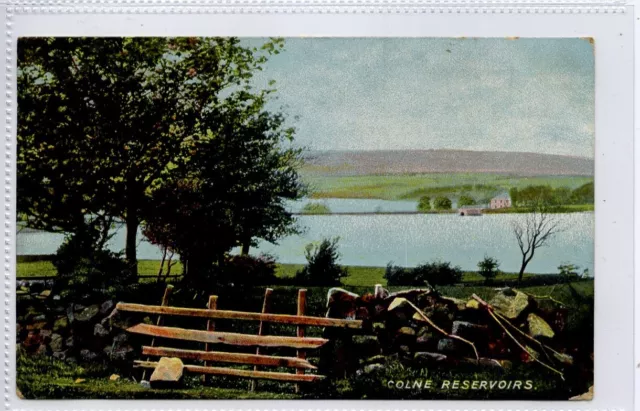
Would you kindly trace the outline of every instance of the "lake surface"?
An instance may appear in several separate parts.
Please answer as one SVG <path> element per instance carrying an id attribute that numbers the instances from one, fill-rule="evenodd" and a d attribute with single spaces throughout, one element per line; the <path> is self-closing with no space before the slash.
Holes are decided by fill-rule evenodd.
<path id="1" fill-rule="evenodd" d="M 513 272 L 519 269 L 521 256 L 512 231 L 512 222 L 524 218 L 524 214 L 498 214 L 475 217 L 462 217 L 455 214 L 373 215 L 332 215 L 298 216 L 298 223 L 306 229 L 303 235 L 284 238 L 276 245 L 264 242 L 252 250 L 252 255 L 263 252 L 275 255 L 280 263 L 305 263 L 304 248 L 307 243 L 320 241 L 324 238 L 340 237 L 339 248 L 342 255 L 341 263 L 347 265 L 384 266 L 391 261 L 398 265 L 413 266 L 435 259 L 449 261 L 465 270 L 477 270 L 476 264 L 486 255 L 498 258 L 502 271 Z M 542 273 L 556 273 L 558 264 L 571 263 L 588 269 L 593 276 L 594 234 L 594 212 L 580 213 L 555 214 L 564 230 L 553 237 L 548 246 L 539 249 L 527 268 L 527 272 Z M 361 200 L 330 199 L 325 201 L 334 212 L 369 212 L 380 211 L 379 207 L 387 207 L 382 211 L 414 211 L 416 202 L 407 201 Z M 64 235 L 26 230 L 17 235 L 17 254 L 54 254 L 63 240 Z M 161 259 L 161 254 L 158 248 L 148 243 L 139 234 L 138 258 L 143 259 Z M 125 228 L 120 226 L 108 246 L 115 251 L 123 250 L 125 242 Z M 301 201 L 300 208 L 308 201 Z"/>

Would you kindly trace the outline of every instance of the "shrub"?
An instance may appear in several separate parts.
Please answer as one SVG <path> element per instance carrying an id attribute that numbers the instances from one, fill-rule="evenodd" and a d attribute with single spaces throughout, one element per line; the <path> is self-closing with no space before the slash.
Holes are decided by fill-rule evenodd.
<path id="1" fill-rule="evenodd" d="M 348 270 L 342 267 L 337 263 L 340 257 L 338 250 L 338 245 L 339 237 L 332 239 L 323 239 L 320 244 L 309 243 L 305 248 L 305 257 L 307 261 L 307 265 L 296 273 L 296 280 L 299 284 L 303 284 L 311 286 L 331 286 L 340 284 L 340 280 L 348 275 Z"/>
<path id="2" fill-rule="evenodd" d="M 444 262 L 437 260 L 432 262 L 423 264 L 413 269 L 419 274 L 415 274 L 421 277 L 426 283 L 433 286 L 440 285 L 448 285 L 457 283 L 462 280 L 462 269 L 458 266 L 454 266 L 452 267 L 450 262 Z"/>
<path id="3" fill-rule="evenodd" d="M 420 265 L 414 268 L 406 268 L 395 266 L 391 262 L 387 266 L 384 276 L 389 286 L 408 286 L 447 285 L 457 283 L 462 280 L 462 272 L 459 266 L 452 267 L 449 262 L 434 261 Z"/>
<path id="4" fill-rule="evenodd" d="M 559 274 L 561 278 L 564 282 L 569 282 L 579 280 L 580 276 L 578 272 L 580 268 L 579 266 L 572 264 L 565 263 L 558 266 Z"/>
<path id="5" fill-rule="evenodd" d="M 479 274 L 484 277 L 486 282 L 489 282 L 498 275 L 499 262 L 496 258 L 485 256 L 484 259 L 480 261 L 477 265 L 479 270 Z"/>
<path id="6" fill-rule="evenodd" d="M 386 267 L 384 278 L 386 279 L 389 286 L 403 285 L 418 286 L 423 286 L 426 284 L 422 278 L 416 277 L 416 274 L 413 269 L 401 267 L 393 265 L 393 262 L 389 262 Z"/>
<path id="7" fill-rule="evenodd" d="M 440 196 L 441 197 L 436 197 L 434 201 L 434 208 L 437 210 L 450 210 L 452 206 L 452 203 L 450 199 L 446 197 Z"/>
<path id="8" fill-rule="evenodd" d="M 252 286 L 257 285 L 270 285 L 276 283 L 277 279 L 275 274 L 276 270 L 276 262 L 273 256 L 266 254 L 262 254 L 256 257 L 245 255 L 237 255 L 229 257 L 225 262 L 219 282 L 225 285 L 231 285 L 235 286 L 242 285 Z"/>
<path id="9" fill-rule="evenodd" d="M 118 287 L 126 287 L 136 282 L 137 278 L 129 268 L 128 264 L 122 259 L 121 253 L 116 253 L 97 247 L 98 233 L 88 228 L 67 236 L 52 260 L 58 274 L 58 279 L 56 287 L 61 296 L 73 298 L 97 295 L 112 295 Z"/>
<path id="10" fill-rule="evenodd" d="M 461 195 L 458 200 L 457 205 L 460 209 L 460 207 L 475 205 L 476 204 L 475 200 L 471 197 L 467 195 Z"/>
<path id="11" fill-rule="evenodd" d="M 418 211 L 423 212 L 430 211 L 431 209 L 431 203 L 430 205 L 431 200 L 430 197 L 426 196 L 422 196 L 421 198 L 420 196 L 419 202 L 417 208 Z"/>
<path id="12" fill-rule="evenodd" d="M 301 211 L 302 214 L 330 214 L 331 212 L 330 208 L 325 204 L 316 202 L 310 202 L 305 205 Z"/>

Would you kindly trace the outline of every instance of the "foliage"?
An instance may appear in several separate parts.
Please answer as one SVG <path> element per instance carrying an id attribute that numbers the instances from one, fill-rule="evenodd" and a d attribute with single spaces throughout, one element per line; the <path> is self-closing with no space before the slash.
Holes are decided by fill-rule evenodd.
<path id="1" fill-rule="evenodd" d="M 522 188 L 512 187 L 509 192 L 512 202 L 516 207 L 535 207 L 542 203 L 548 206 L 577 205 L 584 204 L 593 204 L 594 200 L 594 183 L 591 181 L 580 186 L 572 190 L 567 187 L 553 187 L 549 185 L 530 185 Z"/>
<path id="2" fill-rule="evenodd" d="M 450 199 L 446 197 L 440 196 L 435 198 L 434 203 L 434 208 L 437 210 L 447 210 L 451 209 L 452 205 L 452 203 Z"/>
<path id="3" fill-rule="evenodd" d="M 75 232 L 83 227 L 86 215 L 121 219 L 127 226 L 126 256 L 136 272 L 136 235 L 138 226 L 154 209 L 153 191 L 167 184 L 175 185 L 187 164 L 195 167 L 209 165 L 218 182 L 236 180 L 233 191 L 225 191 L 228 186 L 215 187 L 217 194 L 232 197 L 237 207 L 233 222 L 246 226 L 234 228 L 245 236 L 271 237 L 282 232 L 290 218 L 281 219 L 266 186 L 252 186 L 265 169 L 258 167 L 235 170 L 218 163 L 220 157 L 249 164 L 254 160 L 295 180 L 290 168 L 279 168 L 283 157 L 295 162 L 296 151 L 275 149 L 274 141 L 282 142 L 292 137 L 292 130 L 282 130 L 283 116 L 265 112 L 264 107 L 274 90 L 253 91 L 251 81 L 254 72 L 261 70 L 270 55 L 279 53 L 283 46 L 282 40 L 269 40 L 261 47 L 244 47 L 237 38 L 164 38 L 69 37 L 65 38 L 21 38 L 18 47 L 18 208 L 21 218 L 31 226 L 51 231 Z M 233 139 L 245 141 L 242 152 L 238 153 L 239 143 L 227 145 Z M 244 185 L 244 192 L 236 190 Z"/>
<path id="4" fill-rule="evenodd" d="M 125 287 L 136 282 L 136 276 L 132 274 L 127 264 L 122 260 L 121 255 L 102 248 L 95 248 L 97 232 L 91 230 L 91 225 L 86 225 L 84 230 L 68 235 L 53 258 L 52 262 L 57 272 L 57 279 L 56 284 L 57 290 L 63 297 L 80 298 L 97 294 L 111 295 L 116 287 Z"/>
<path id="5" fill-rule="evenodd" d="M 499 262 L 496 258 L 487 256 L 485 255 L 484 259 L 480 261 L 477 265 L 479 270 L 478 273 L 485 278 L 485 281 L 490 281 L 496 277 L 498 273 Z"/>
<path id="6" fill-rule="evenodd" d="M 324 239 L 318 244 L 310 243 L 305 248 L 305 257 L 307 261 L 307 265 L 302 269 L 296 273 L 296 280 L 298 283 L 312 286 L 322 286 L 340 285 L 341 279 L 348 276 L 348 270 L 337 263 L 341 256 L 338 250 L 339 237 L 331 239 Z"/>
<path id="7" fill-rule="evenodd" d="M 457 204 L 458 208 L 468 206 L 475 205 L 476 201 L 471 197 L 467 195 L 463 195 L 459 197 Z"/>
<path id="8" fill-rule="evenodd" d="M 327 205 L 319 202 L 310 202 L 305 205 L 301 211 L 302 214 L 316 215 L 319 214 L 331 214 L 331 209 Z"/>
<path id="9" fill-rule="evenodd" d="M 245 255 L 237 255 L 229 257 L 225 262 L 222 272 L 222 278 L 218 281 L 224 285 L 241 286 L 254 286 L 275 284 L 278 281 L 275 275 L 276 269 L 276 261 L 272 255 L 262 254 L 256 257 Z"/>
<path id="10" fill-rule="evenodd" d="M 431 209 L 431 198 L 428 196 L 424 196 L 420 197 L 419 202 L 417 208 L 418 211 L 423 212 L 430 211 Z"/>
<path id="11" fill-rule="evenodd" d="M 564 263 L 558 266 L 559 274 L 563 282 L 569 282 L 578 280 L 580 277 L 579 273 L 580 267 L 576 265 L 568 263 Z"/>
<path id="12" fill-rule="evenodd" d="M 456 266 L 452 267 L 450 262 L 444 262 L 437 260 L 432 262 L 419 265 L 414 268 L 405 268 L 394 266 L 392 262 L 387 265 L 384 276 L 388 285 L 419 286 L 425 286 L 430 285 L 434 286 L 443 285 L 449 285 L 459 283 L 462 279 L 462 271 L 460 267 Z"/>

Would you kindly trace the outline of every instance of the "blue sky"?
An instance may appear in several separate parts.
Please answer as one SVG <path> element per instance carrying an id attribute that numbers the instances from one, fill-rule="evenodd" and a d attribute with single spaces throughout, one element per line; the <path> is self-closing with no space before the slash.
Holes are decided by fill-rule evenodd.
<path id="1" fill-rule="evenodd" d="M 314 150 L 458 149 L 533 152 L 593 157 L 594 143 L 594 49 L 586 39 L 515 39 L 388 38 L 287 38 L 284 52 L 272 58 L 255 80 L 257 85 L 264 87 L 269 79 L 276 80 L 278 100 L 272 103 L 274 107 L 284 107 L 297 131 L 296 143 Z"/>

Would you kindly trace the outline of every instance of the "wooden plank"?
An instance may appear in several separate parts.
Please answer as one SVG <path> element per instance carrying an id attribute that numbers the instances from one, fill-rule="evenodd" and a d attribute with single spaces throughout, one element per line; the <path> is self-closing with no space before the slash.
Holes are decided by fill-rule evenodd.
<path id="1" fill-rule="evenodd" d="M 269 303 L 270 297 L 273 290 L 270 288 L 266 288 L 263 302 L 262 311 L 263 314 L 268 312 Z M 257 335 L 260 336 L 264 334 L 265 325 L 263 321 L 260 321 Z M 250 391 L 255 391 L 257 384 L 257 380 L 253 379 L 250 385 Z M 256 355 L 261 355 L 261 348 L 257 346 L 256 351 Z M 258 371 L 258 365 L 254 366 L 254 371 Z"/>
<path id="2" fill-rule="evenodd" d="M 241 364 L 248 364 L 266 366 L 286 367 L 310 369 L 318 369 L 307 361 L 292 357 L 273 356 L 243 353 L 237 353 L 210 351 L 204 351 L 180 349 L 165 347 L 158 347 L 142 346 L 142 355 L 164 357 L 173 357 L 194 360 L 200 360 Z"/>
<path id="3" fill-rule="evenodd" d="M 170 295 L 173 289 L 173 285 L 167 285 L 161 301 L 161 306 L 168 306 L 169 302 Z M 163 318 L 160 314 L 157 318 L 156 324 L 157 326 L 161 326 L 163 322 Z M 142 376 L 142 380 L 146 380 L 146 370 L 144 370 Z M 155 336 L 151 341 L 150 345 L 153 346 L 155 345 Z"/>
<path id="4" fill-rule="evenodd" d="M 212 310 L 216 310 L 217 308 L 217 301 L 218 297 L 215 295 L 211 295 L 209 298 L 207 305 L 207 309 Z M 215 331 L 215 322 L 212 318 L 207 321 L 207 331 Z M 205 343 L 205 351 L 209 351 L 210 348 L 208 343 Z M 202 374 L 202 381 L 206 383 L 206 374 Z M 204 366 L 208 365 L 206 361 L 205 360 Z"/>
<path id="5" fill-rule="evenodd" d="M 246 370 L 218 367 L 208 367 L 192 365 L 184 365 L 184 370 L 195 373 L 203 373 L 213 375 L 222 375 L 242 377 L 247 378 L 268 379 L 281 381 L 298 382 L 314 382 L 324 379 L 325 377 L 321 375 L 311 374 L 300 375 L 289 373 L 273 372 Z M 156 362 L 144 361 L 134 361 L 135 367 L 154 368 L 159 364 Z"/>
<path id="6" fill-rule="evenodd" d="M 118 303 L 116 308 L 120 311 L 137 312 L 152 314 L 158 314 L 208 318 L 220 319 L 243 320 L 249 320 L 280 323 L 284 324 L 326 327 L 355 328 L 362 328 L 362 320 L 350 320 L 308 316 L 301 317 L 297 315 L 260 313 L 247 312 L 224 310 L 215 310 L 199 309 L 176 307 L 167 307 L 127 303 Z"/>
<path id="7" fill-rule="evenodd" d="M 281 336 L 262 336 L 223 332 L 210 332 L 202 330 L 194 330 L 171 327 L 167 327 L 157 326 L 141 323 L 127 329 L 128 332 L 166 338 L 193 341 L 198 342 L 227 344 L 231 345 L 246 346 L 283 347 L 315 349 L 329 341 L 322 338 L 312 338 L 308 337 L 304 338 Z"/>
<path id="8" fill-rule="evenodd" d="M 297 310 L 297 316 L 304 316 L 306 304 L 306 289 L 301 289 L 298 291 Z M 304 326 L 298 325 L 297 328 L 297 338 L 304 338 L 305 332 Z M 306 359 L 306 355 L 305 351 L 301 350 L 297 350 L 297 358 L 302 359 Z M 300 375 L 304 375 L 305 371 L 302 369 L 297 369 L 296 374 Z M 295 392 L 298 393 L 300 392 L 300 387 L 297 383 L 295 386 Z"/>

